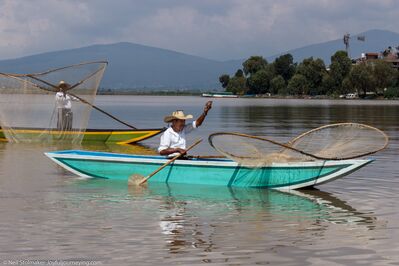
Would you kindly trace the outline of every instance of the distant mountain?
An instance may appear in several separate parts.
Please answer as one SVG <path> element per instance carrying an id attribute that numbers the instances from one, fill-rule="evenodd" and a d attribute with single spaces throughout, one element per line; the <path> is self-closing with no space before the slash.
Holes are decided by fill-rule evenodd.
<path id="1" fill-rule="evenodd" d="M 199 57 L 164 49 L 157 48 L 131 43 L 123 42 L 106 45 L 95 45 L 81 48 L 51 52 L 9 60 L 4 60 L 0 61 L 0 72 L 19 73 L 28 73 L 44 71 L 55 67 L 59 67 L 86 61 L 108 60 L 109 64 L 102 80 L 101 87 L 106 88 L 127 89 L 125 88 L 138 89 L 146 88 L 151 89 L 211 89 L 220 88 L 220 84 L 217 78 L 223 73 L 231 73 L 241 66 L 234 62 L 223 62 Z"/>
<path id="2" fill-rule="evenodd" d="M 350 44 L 350 54 L 351 58 L 359 58 L 363 52 L 381 52 L 389 46 L 397 47 L 399 44 L 399 34 L 394 32 L 383 30 L 371 30 L 354 35 L 351 35 Z M 343 35 L 342 38 L 322 43 L 307 46 L 287 51 L 278 55 L 267 57 L 267 61 L 272 62 L 277 57 L 282 54 L 289 53 L 293 55 L 295 62 L 301 62 L 302 60 L 311 56 L 323 59 L 326 64 L 330 64 L 330 57 L 338 50 L 345 50 L 345 46 L 343 42 Z M 365 36 L 365 42 L 356 39 L 360 36 Z"/>
<path id="3" fill-rule="evenodd" d="M 383 30 L 371 30 L 354 35 L 351 35 L 350 44 L 350 54 L 351 58 L 359 58 L 363 52 L 380 52 L 384 50 L 389 46 L 396 47 L 399 45 L 399 33 Z M 294 62 L 300 62 L 304 59 L 312 56 L 315 58 L 321 58 L 329 66 L 331 59 L 331 57 L 337 50 L 345 50 L 345 46 L 343 42 L 343 35 L 342 38 L 321 43 L 306 46 L 299 48 L 281 52 L 281 53 L 271 56 L 267 55 L 263 55 L 267 60 L 268 62 L 272 62 L 279 56 L 288 53 L 292 54 L 294 58 Z M 239 59 L 232 61 L 228 61 L 232 64 L 241 65 L 247 58 L 243 59 Z M 358 36 L 364 36 L 365 40 L 364 42 L 357 40 Z"/>
<path id="4" fill-rule="evenodd" d="M 107 60 L 109 64 L 101 84 L 102 88 L 125 89 L 200 89 L 204 90 L 221 88 L 217 78 L 224 73 L 232 75 L 238 68 L 242 68 L 242 63 L 247 59 L 223 61 L 213 60 L 169 50 L 123 42 L 106 45 L 94 45 L 86 47 L 45 53 L 14 59 L 0 60 L 0 72 L 27 73 L 44 71 L 56 67 L 60 67 L 85 61 L 100 60 Z M 362 52 L 379 52 L 390 46 L 399 46 L 399 34 L 394 32 L 382 30 L 372 30 L 357 34 L 351 36 L 350 51 L 352 58 L 359 58 Z M 279 55 L 289 53 L 293 55 L 295 62 L 299 62 L 308 57 L 322 58 L 328 66 L 331 57 L 336 51 L 345 49 L 342 39 L 338 39 L 287 51 L 273 56 L 265 56 L 270 63 Z M 358 41 L 357 36 L 365 36 L 365 42 Z"/>

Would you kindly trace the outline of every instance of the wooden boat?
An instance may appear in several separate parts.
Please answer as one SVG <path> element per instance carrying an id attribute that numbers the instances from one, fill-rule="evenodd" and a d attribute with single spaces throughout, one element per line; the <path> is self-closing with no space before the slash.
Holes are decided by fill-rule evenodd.
<path id="1" fill-rule="evenodd" d="M 164 131 L 164 127 L 159 129 L 133 129 L 129 130 L 117 129 L 87 129 L 84 133 L 83 142 L 99 142 L 106 143 L 127 144 L 131 144 L 147 139 L 156 135 Z M 21 136 L 26 136 L 26 140 L 32 139 L 32 135 L 49 134 L 53 135 L 53 139 L 57 139 L 57 136 L 63 136 L 67 135 L 80 134 L 75 131 L 66 131 L 50 130 L 38 128 L 15 128 L 15 132 Z M 7 141 L 2 128 L 0 128 L 0 141 Z"/>
<path id="2" fill-rule="evenodd" d="M 295 189 L 313 186 L 325 183 L 344 176 L 372 162 L 370 159 L 358 159 L 354 160 L 295 162 L 274 164 L 268 167 L 250 168 L 239 165 L 235 162 L 227 159 L 192 159 L 188 160 L 177 160 L 152 177 L 148 182 L 175 183 L 198 185 L 216 185 L 223 186 L 286 189 Z M 129 176 L 135 173 L 145 176 L 151 173 L 169 160 L 162 156 L 131 155 L 127 154 L 97 152 L 74 150 L 48 152 L 44 154 L 64 168 L 81 177 L 98 178 L 104 178 L 112 180 L 128 180 Z"/>
<path id="3" fill-rule="evenodd" d="M 233 94 L 234 93 L 228 92 L 218 92 L 214 93 L 210 92 L 211 93 L 204 93 L 203 92 L 202 97 L 221 98 L 238 98 L 238 96 Z"/>

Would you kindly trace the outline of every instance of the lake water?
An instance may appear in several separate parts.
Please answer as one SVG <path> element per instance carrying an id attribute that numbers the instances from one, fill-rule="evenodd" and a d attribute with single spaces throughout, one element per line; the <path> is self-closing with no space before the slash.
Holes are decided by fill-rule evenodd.
<path id="1" fill-rule="evenodd" d="M 399 101 L 355 101 L 244 99 L 217 99 L 202 128 L 188 136 L 189 143 L 199 137 L 205 138 L 214 131 L 234 131 L 271 137 L 277 140 L 285 141 L 305 131 L 325 124 L 346 121 L 370 124 L 385 131 L 390 136 L 390 144 L 387 149 L 373 156 L 377 161 L 344 178 L 319 186 L 317 190 L 302 190 L 289 193 L 267 190 L 163 184 L 151 185 L 144 189 L 128 188 L 125 182 L 112 182 L 105 180 L 81 180 L 57 166 L 43 155 L 44 151 L 72 148 L 66 145 L 55 147 L 0 143 L 0 263 L 19 265 L 49 265 L 56 260 L 67 265 L 78 262 L 93 265 L 196 265 L 203 264 L 228 265 L 399 265 Z M 122 96 L 99 96 L 95 104 L 139 128 L 153 128 L 166 126 L 162 121 L 164 116 L 177 109 L 196 115 L 200 114 L 206 99 L 197 97 Z M 132 147 L 124 147 L 99 145 L 83 145 L 82 149 L 135 153 L 153 153 L 159 140 L 159 136 Z M 90 127 L 98 128 L 124 128 L 93 110 Z M 205 140 L 192 154 L 216 154 Z"/>

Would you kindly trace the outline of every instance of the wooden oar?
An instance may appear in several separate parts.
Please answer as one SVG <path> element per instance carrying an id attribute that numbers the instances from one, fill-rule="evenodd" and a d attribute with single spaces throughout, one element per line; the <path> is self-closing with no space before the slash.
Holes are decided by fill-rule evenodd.
<path id="1" fill-rule="evenodd" d="M 80 101 L 90 106 L 100 112 L 115 120 L 120 123 L 124 125 L 133 129 L 137 129 L 137 128 L 121 120 L 109 113 L 94 105 L 90 103 L 82 98 L 77 96 L 77 95 L 71 93 L 67 93 L 70 95 L 76 98 Z"/>
<path id="2" fill-rule="evenodd" d="M 167 166 L 169 165 L 183 155 L 179 153 L 179 154 L 174 157 L 159 168 L 153 172 L 149 175 L 145 177 L 139 174 L 134 174 L 129 177 L 128 183 L 129 187 L 131 185 L 141 185 L 145 183 L 149 179 Z M 196 142 L 186 149 L 187 152 L 193 148 L 197 145 L 203 140 L 201 139 L 200 139 L 196 141 Z"/>

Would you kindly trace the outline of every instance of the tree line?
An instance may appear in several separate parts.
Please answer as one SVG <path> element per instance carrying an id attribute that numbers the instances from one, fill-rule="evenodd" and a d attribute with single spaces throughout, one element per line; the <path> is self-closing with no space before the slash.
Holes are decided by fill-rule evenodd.
<path id="1" fill-rule="evenodd" d="M 366 61 L 354 64 L 345 51 L 337 51 L 331 58 L 331 63 L 328 69 L 322 59 L 310 57 L 305 59 L 299 63 L 294 63 L 292 54 L 285 54 L 278 57 L 271 63 L 261 56 L 252 56 L 245 61 L 242 65 L 242 69 L 238 69 L 235 74 L 231 76 L 224 74 L 219 77 L 219 81 L 224 89 L 235 94 L 268 94 L 277 95 L 312 96 L 321 95 L 336 96 L 351 93 L 356 93 L 361 97 L 365 97 L 370 91 L 375 95 L 383 95 L 387 98 L 399 97 L 399 71 L 383 60 Z"/>

